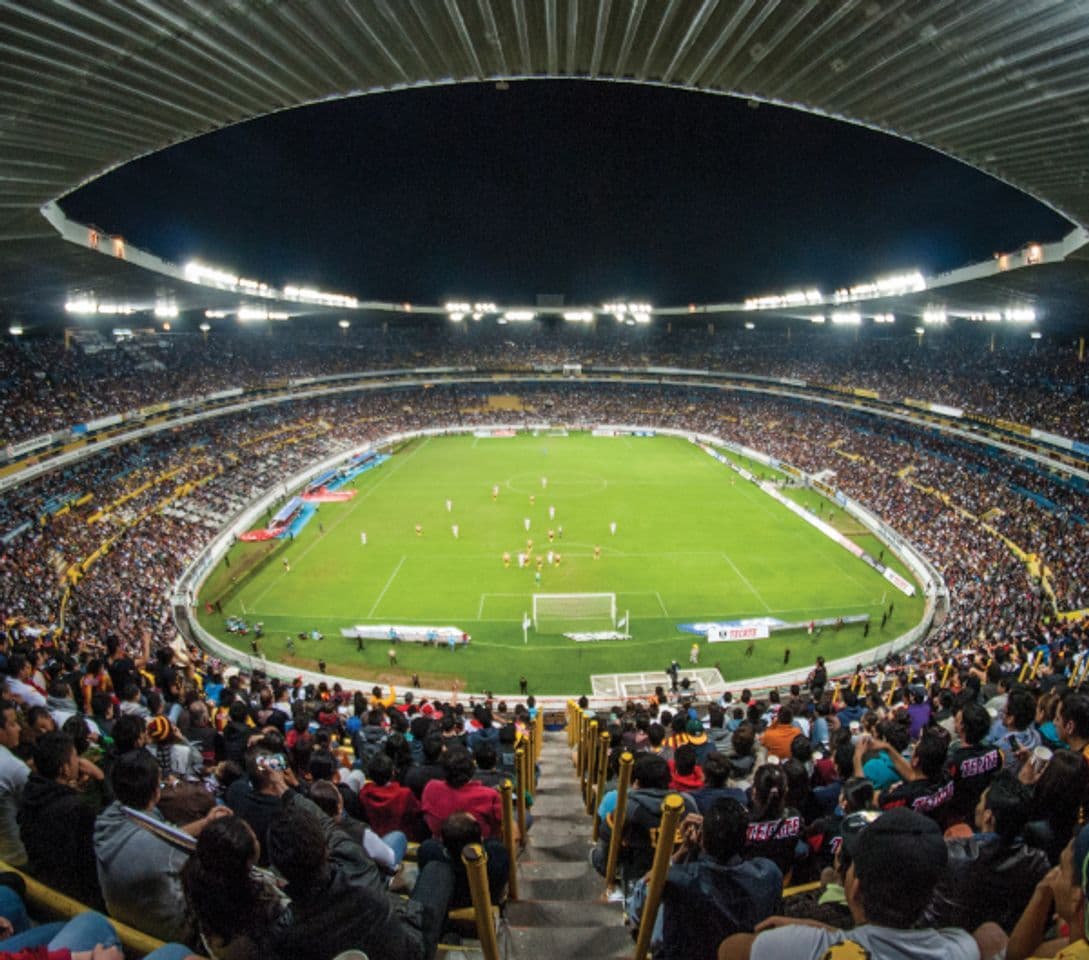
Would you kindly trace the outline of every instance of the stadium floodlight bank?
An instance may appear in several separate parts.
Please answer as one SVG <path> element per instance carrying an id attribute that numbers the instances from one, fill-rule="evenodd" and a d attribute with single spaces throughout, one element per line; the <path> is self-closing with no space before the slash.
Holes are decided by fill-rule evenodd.
<path id="1" fill-rule="evenodd" d="M 580 629 L 588 629 L 589 623 L 607 624 L 610 629 L 617 627 L 616 593 L 566 593 L 562 594 L 533 594 L 532 621 L 536 632 L 559 633 L 576 626 Z"/>

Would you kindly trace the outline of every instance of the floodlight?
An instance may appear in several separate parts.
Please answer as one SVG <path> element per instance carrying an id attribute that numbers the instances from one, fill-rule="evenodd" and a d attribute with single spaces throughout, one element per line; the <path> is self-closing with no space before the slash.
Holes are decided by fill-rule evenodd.
<path id="1" fill-rule="evenodd" d="M 746 330 L 755 330 L 755 324 L 751 322 L 745 322 L 744 326 Z"/>
<path id="2" fill-rule="evenodd" d="M 347 330 L 350 326 L 350 322 L 346 319 L 342 319 L 338 321 L 338 326 L 343 330 Z"/>
<path id="3" fill-rule="evenodd" d="M 206 333 L 210 331 L 211 327 L 207 322 L 202 322 L 199 326 L 199 328 L 202 333 Z"/>
<path id="4" fill-rule="evenodd" d="M 1005 318 L 1008 322 L 1029 323 L 1034 322 L 1036 318 L 1034 309 L 1030 307 L 1019 307 L 1015 308 L 1010 308 L 1005 311 Z"/>
<path id="5" fill-rule="evenodd" d="M 579 311 L 567 311 L 562 314 L 565 321 L 575 322 L 588 323 L 593 321 L 595 314 L 591 311 L 581 310 Z"/>
<path id="6" fill-rule="evenodd" d="M 214 309 L 205 309 L 204 316 L 209 319 L 222 319 L 228 317 L 232 312 L 228 310 Z"/>
<path id="7" fill-rule="evenodd" d="M 93 314 L 97 312 L 97 303 L 93 297 L 84 295 L 68 299 L 65 303 L 64 308 L 66 312 L 76 314 Z"/>
<path id="8" fill-rule="evenodd" d="M 850 311 L 834 311 L 831 315 L 831 320 L 833 324 L 842 325 L 861 325 L 861 313 Z"/>
<path id="9" fill-rule="evenodd" d="M 270 318 L 268 312 L 264 307 L 257 306 L 241 305 L 237 311 L 237 319 L 242 322 L 257 321 L 264 321 Z"/>
<path id="10" fill-rule="evenodd" d="M 9 327 L 9 335 L 18 337 L 24 334 L 24 328 L 20 325 L 14 324 Z"/>
<path id="11" fill-rule="evenodd" d="M 826 321 L 826 317 L 822 314 L 816 314 L 809 317 L 810 321 L 815 324 L 824 324 Z"/>
<path id="12" fill-rule="evenodd" d="M 1035 330 L 1030 333 L 1030 338 L 1034 340 L 1038 340 L 1042 338 L 1042 334 L 1039 330 Z"/>
<path id="13" fill-rule="evenodd" d="M 947 321 L 947 316 L 944 309 L 933 308 L 929 308 L 924 310 L 922 318 L 924 324 L 931 325 L 944 325 Z"/>
<path id="14" fill-rule="evenodd" d="M 505 319 L 511 322 L 525 322 L 532 321 L 536 316 L 535 311 L 523 310 L 508 310 L 504 315 Z"/>
<path id="15" fill-rule="evenodd" d="M 168 303 L 157 303 L 154 308 L 154 317 L 161 319 L 173 319 L 178 317 L 179 311 L 176 304 Z"/>

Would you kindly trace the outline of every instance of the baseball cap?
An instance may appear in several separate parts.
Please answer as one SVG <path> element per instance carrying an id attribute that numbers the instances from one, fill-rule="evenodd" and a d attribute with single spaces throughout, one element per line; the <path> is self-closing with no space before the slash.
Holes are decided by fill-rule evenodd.
<path id="1" fill-rule="evenodd" d="M 697 719 L 691 719 L 687 722 L 686 729 L 687 733 L 691 735 L 698 735 L 703 733 L 704 729 L 701 722 Z"/>
<path id="2" fill-rule="evenodd" d="M 844 817 L 840 824 L 840 832 L 844 849 L 848 856 L 853 860 L 857 853 L 859 840 L 862 834 L 881 814 L 877 811 L 857 811 Z"/>
<path id="3" fill-rule="evenodd" d="M 946 845 L 938 825 L 931 819 L 907 808 L 896 808 L 881 814 L 852 841 L 855 870 L 860 882 L 865 885 L 867 877 L 877 877 L 890 871 L 895 872 L 905 886 L 920 888 L 933 886 L 946 866 L 948 858 Z M 845 832 L 844 843 L 848 843 Z"/>

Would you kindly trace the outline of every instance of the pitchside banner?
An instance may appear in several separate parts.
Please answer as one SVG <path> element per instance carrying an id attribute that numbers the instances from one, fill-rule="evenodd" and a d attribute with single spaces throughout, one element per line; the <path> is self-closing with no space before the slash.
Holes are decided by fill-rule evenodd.
<path id="1" fill-rule="evenodd" d="M 718 628 L 710 624 L 706 635 L 708 642 L 731 642 L 752 640 L 766 638 L 770 635 L 767 626 L 759 625 L 740 627 L 728 627 Z"/>

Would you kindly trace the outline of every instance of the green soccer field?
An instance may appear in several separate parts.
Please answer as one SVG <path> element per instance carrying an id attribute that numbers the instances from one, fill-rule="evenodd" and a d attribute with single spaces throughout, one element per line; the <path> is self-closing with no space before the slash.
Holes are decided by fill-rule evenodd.
<path id="1" fill-rule="evenodd" d="M 924 601 L 904 596 L 866 565 L 693 445 L 678 438 L 597 437 L 577 432 L 565 437 L 476 438 L 471 436 L 418 439 L 352 483 L 358 495 L 349 502 L 324 504 L 293 542 L 237 543 L 204 585 L 200 598 L 201 622 L 210 632 L 249 653 L 249 639 L 230 636 L 223 617 L 232 614 L 265 624 L 261 650 L 268 658 L 311 669 L 323 658 L 330 673 L 403 684 L 415 672 L 424 686 L 447 687 L 456 678 L 469 692 L 511 693 L 524 673 L 535 693 L 588 693 L 590 675 L 663 670 L 674 657 L 686 666 L 693 635 L 679 630 L 679 623 L 772 616 L 788 622 L 869 613 L 875 620 L 866 639 L 860 625 L 809 637 L 802 629 L 759 640 L 752 656 L 744 656 L 745 643 L 701 644 L 701 666 L 717 665 L 728 682 L 781 670 L 789 646 L 792 666 L 808 666 L 819 653 L 830 659 L 892 639 L 919 621 Z M 629 611 L 631 639 L 579 644 L 557 633 L 530 632 L 524 644 L 522 618 L 536 593 L 616 593 L 618 616 Z M 368 623 L 459 627 L 472 635 L 472 644 L 455 652 L 408 643 L 398 645 L 396 667 L 387 662 L 388 643 L 370 640 L 362 653 L 339 630 Z M 503 566 L 504 551 L 515 559 L 531 537 L 535 554 L 559 551 L 561 564 L 544 567 L 538 586 L 535 567 Z M 881 546 L 876 540 L 837 508 L 832 521 L 875 555 Z M 294 652 L 286 650 L 286 637 L 317 629 L 325 639 L 296 641 Z M 788 494 L 811 507 L 822 501 L 808 490 Z M 884 630 L 879 628 L 883 605 L 895 601 L 895 611 Z M 223 615 L 205 613 L 204 602 L 220 599 Z"/>

